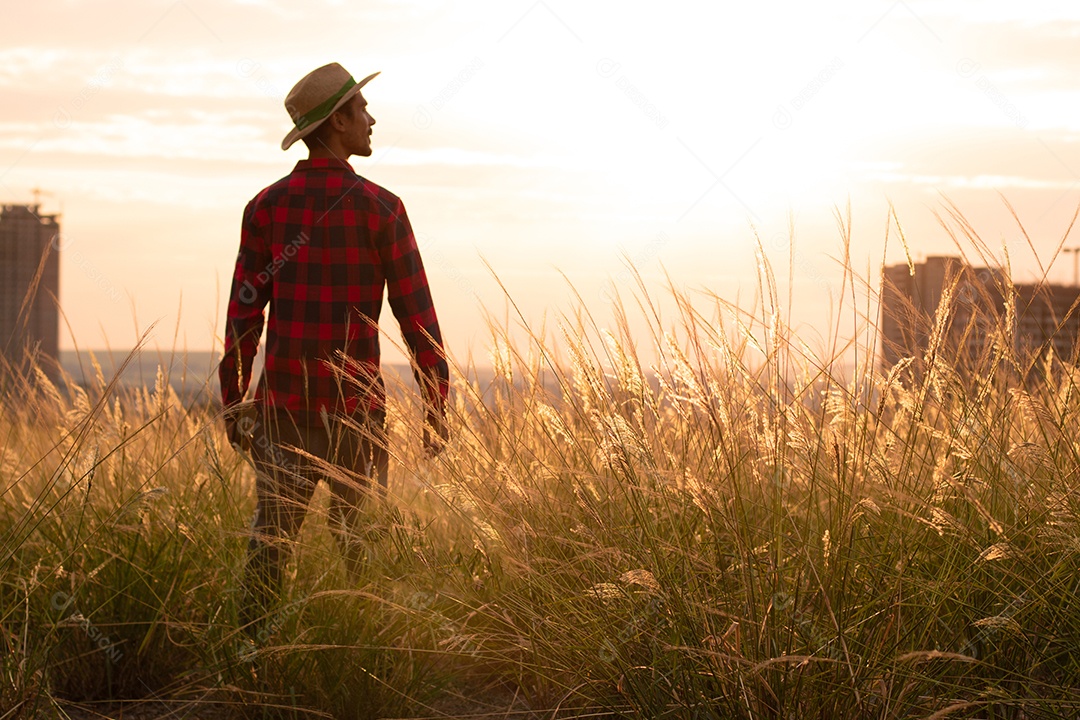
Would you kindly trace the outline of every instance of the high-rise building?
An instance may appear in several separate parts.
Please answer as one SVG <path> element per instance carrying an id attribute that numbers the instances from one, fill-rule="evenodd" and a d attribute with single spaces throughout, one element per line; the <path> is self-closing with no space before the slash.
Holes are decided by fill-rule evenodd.
<path id="1" fill-rule="evenodd" d="M 58 358 L 59 312 L 57 302 L 59 295 L 59 224 L 56 215 L 40 215 L 40 205 L 0 205 L 0 352 L 11 361 L 21 361 L 27 349 L 34 349 L 54 360 Z"/>
<path id="2" fill-rule="evenodd" d="M 941 346 L 951 364 L 961 366 L 980 357 L 994 337 L 1011 337 L 1014 351 L 1022 358 L 1042 357 L 1051 347 L 1059 360 L 1074 360 L 1080 331 L 1080 287 L 1048 284 L 1011 284 L 1002 269 L 969 266 L 959 258 L 946 256 L 929 256 L 923 263 L 885 267 L 881 295 L 881 365 L 887 369 L 904 356 L 922 357 L 928 349 L 936 315 L 948 288 L 951 304 L 948 324 L 943 334 Z M 1006 298 L 1011 292 L 1015 302 L 1015 313 L 1007 312 Z"/>

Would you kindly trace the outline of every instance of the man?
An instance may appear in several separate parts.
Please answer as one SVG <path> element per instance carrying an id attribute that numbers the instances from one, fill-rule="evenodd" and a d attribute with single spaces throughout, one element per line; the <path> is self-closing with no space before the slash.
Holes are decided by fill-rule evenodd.
<path id="1" fill-rule="evenodd" d="M 295 85 L 284 102 L 295 125 L 282 142 L 283 151 L 302 139 L 310 156 L 248 203 L 243 215 L 240 245 L 228 307 L 224 353 L 219 372 L 227 435 L 231 443 L 251 451 L 257 473 L 257 504 L 244 579 L 243 625 L 260 618 L 278 591 L 290 540 L 299 530 L 318 479 L 327 480 L 331 490 L 330 523 L 353 576 L 362 568 L 363 552 L 358 542 L 361 504 L 371 484 L 385 493 L 388 465 L 385 429 L 385 389 L 380 373 L 380 352 L 377 326 L 385 289 L 403 334 L 427 408 L 423 443 L 429 456 L 439 452 L 446 437 L 445 408 L 449 376 L 439 327 L 418 249 L 402 202 L 393 194 L 356 174 L 347 161 L 351 155 L 371 156 L 372 118 L 361 90 L 378 72 L 358 82 L 335 62 L 312 71 Z M 270 303 L 264 370 L 255 395 L 253 414 L 246 416 L 244 399 L 264 323 L 263 308 Z"/>

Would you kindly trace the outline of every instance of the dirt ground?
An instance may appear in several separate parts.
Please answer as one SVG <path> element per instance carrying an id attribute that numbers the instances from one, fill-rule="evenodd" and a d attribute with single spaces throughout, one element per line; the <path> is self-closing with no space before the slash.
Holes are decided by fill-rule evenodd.
<path id="1" fill-rule="evenodd" d="M 256 716 L 258 712 L 238 706 L 233 702 L 206 699 L 170 702 L 150 700 L 94 705 L 61 703 L 50 712 L 39 713 L 37 720 L 226 720 Z M 551 710 L 544 712 L 530 708 L 518 698 L 501 694 L 481 701 L 449 697 L 437 703 L 428 714 L 410 716 L 410 720 L 537 720 L 552 717 Z M 298 713 L 297 717 L 326 718 L 331 716 L 313 712 L 307 716 Z"/>

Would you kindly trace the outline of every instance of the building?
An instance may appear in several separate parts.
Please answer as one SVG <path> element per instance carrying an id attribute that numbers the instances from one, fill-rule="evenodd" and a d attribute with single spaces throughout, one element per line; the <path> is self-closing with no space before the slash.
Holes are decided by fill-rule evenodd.
<path id="1" fill-rule="evenodd" d="M 1080 287 L 1045 284 L 1012 284 L 1002 269 L 969 266 L 959 258 L 946 256 L 929 256 L 923 263 L 885 267 L 881 295 L 881 364 L 886 369 L 903 357 L 922 357 L 928 349 L 936 315 L 948 288 L 951 299 L 950 318 L 941 344 L 952 366 L 973 367 L 995 337 L 1011 337 L 1014 351 L 1018 358 L 1029 360 L 1043 356 L 1052 347 L 1057 359 L 1074 361 L 1080 330 Z M 1015 299 L 1015 314 L 1008 314 L 1006 299 L 1011 294 Z"/>
<path id="2" fill-rule="evenodd" d="M 28 348 L 54 360 L 58 359 L 59 319 L 59 224 L 56 215 L 40 215 L 40 205 L 0 205 L 0 352 L 9 360 L 19 362 Z"/>

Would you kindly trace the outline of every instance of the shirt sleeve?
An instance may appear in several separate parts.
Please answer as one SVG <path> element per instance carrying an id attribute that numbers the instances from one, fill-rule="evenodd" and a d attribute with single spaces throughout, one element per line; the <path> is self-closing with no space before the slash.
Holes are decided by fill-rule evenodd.
<path id="1" fill-rule="evenodd" d="M 219 376 L 223 408 L 228 409 L 242 400 L 250 383 L 253 359 L 257 351 L 264 324 L 264 309 L 272 295 L 272 273 L 265 271 L 271 264 L 269 248 L 257 225 L 257 199 L 251 201 L 245 209 L 241 229 L 241 239 L 228 304 L 223 358 L 219 366 Z"/>
<path id="2" fill-rule="evenodd" d="M 447 362 L 441 334 L 428 283 L 414 235 L 402 202 L 396 198 L 396 205 L 386 225 L 384 237 L 379 249 L 387 284 L 388 300 L 413 360 L 414 376 L 422 391 L 429 412 L 433 411 L 443 415 L 449 386 Z"/>

